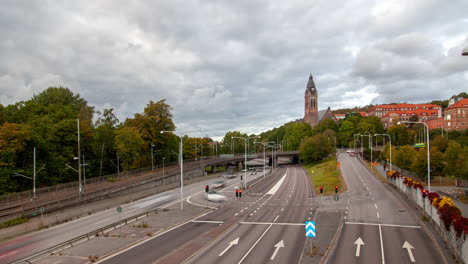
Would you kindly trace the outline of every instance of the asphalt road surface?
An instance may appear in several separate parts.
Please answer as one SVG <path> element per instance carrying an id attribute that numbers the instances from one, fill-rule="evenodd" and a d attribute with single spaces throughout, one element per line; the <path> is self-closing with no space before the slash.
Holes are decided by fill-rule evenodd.
<path id="1" fill-rule="evenodd" d="M 121 205 L 122 209 L 122 214 L 117 213 L 116 208 L 112 208 L 59 225 L 26 235 L 4 242 L 0 244 L 0 263 L 9 263 L 18 260 L 66 241 L 103 227 L 123 219 L 157 208 L 164 208 L 180 201 L 180 189 L 178 188 L 173 190 L 155 195 L 127 204 Z M 204 193 L 204 186 L 218 180 L 223 179 L 227 185 L 232 186 L 239 185 L 240 177 L 239 176 L 229 179 L 219 178 L 200 182 L 184 186 L 184 198 Z M 257 173 L 257 175 L 248 177 L 249 181 L 257 177 L 263 177 L 261 173 Z"/>
<path id="2" fill-rule="evenodd" d="M 347 210 L 347 215 L 345 223 L 334 250 L 330 256 L 329 263 L 447 263 L 440 249 L 429 234 L 421 225 L 421 221 L 404 202 L 397 197 L 379 180 L 356 158 L 343 153 L 339 155 L 342 174 L 348 186 L 348 192 L 339 196 L 346 202 Z"/>
<path id="3" fill-rule="evenodd" d="M 205 245 L 191 257 L 188 263 L 298 263 L 301 257 L 304 246 L 305 238 L 304 221 L 313 218 L 311 202 L 311 185 L 303 169 L 299 167 L 288 167 L 279 170 L 240 199 L 235 199 L 233 191 L 228 191 L 229 202 L 208 214 L 200 217 L 144 243 L 128 249 L 103 261 L 102 263 L 171 263 L 170 258 L 177 259 L 177 255 L 184 255 L 182 245 L 199 240 L 220 226 L 226 223 L 232 223 L 228 228 L 213 236 L 213 240 L 199 242 Z"/>

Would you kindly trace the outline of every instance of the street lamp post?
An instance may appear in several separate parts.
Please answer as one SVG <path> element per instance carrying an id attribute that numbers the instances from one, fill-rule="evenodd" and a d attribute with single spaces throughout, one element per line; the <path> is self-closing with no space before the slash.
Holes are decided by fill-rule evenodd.
<path id="1" fill-rule="evenodd" d="M 363 133 L 367 135 L 364 135 L 369 137 L 368 145 L 369 144 L 371 156 L 371 161 L 370 159 L 371 166 L 372 168 L 373 156 L 373 150 L 372 146 L 373 142 L 372 139 L 372 135 L 368 132 Z"/>
<path id="2" fill-rule="evenodd" d="M 426 128 L 427 146 L 427 169 L 428 185 L 428 189 L 429 193 L 431 191 L 430 184 L 430 142 L 429 133 L 429 129 L 428 125 L 424 122 L 412 121 L 401 121 L 397 123 L 399 124 L 402 123 L 415 123 L 424 124 L 424 125 Z"/>
<path id="3" fill-rule="evenodd" d="M 153 153 L 153 147 L 155 146 L 152 142 L 151 144 L 151 170 L 154 170 L 154 160 L 153 156 L 154 158 Z"/>
<path id="4" fill-rule="evenodd" d="M 180 193 L 181 199 L 180 197 L 180 202 L 181 212 L 183 209 L 183 134 L 189 133 L 192 132 L 200 132 L 203 130 L 199 129 L 201 130 L 196 130 L 184 132 L 185 133 L 180 133 L 180 135 L 176 135 L 180 137 L 179 149 L 179 153 L 180 171 Z M 172 131 L 160 131 L 161 134 L 170 132 L 171 133 L 175 133 Z"/>
<path id="5" fill-rule="evenodd" d="M 384 137 L 384 139 L 386 135 L 387 136 L 389 137 L 389 146 L 390 150 L 388 151 L 390 151 L 389 156 L 390 154 L 390 171 L 392 171 L 392 150 L 391 139 L 390 135 L 386 134 L 374 134 L 375 137 L 376 135 L 376 137 L 380 135 Z"/>
<path id="6" fill-rule="evenodd" d="M 248 138 L 240 137 L 231 137 L 231 143 L 234 138 L 239 139 L 241 139 L 245 141 L 245 146 L 244 163 L 244 180 L 243 178 L 244 183 L 244 187 L 247 187 L 247 183 L 246 179 L 247 173 L 247 143 L 249 139 L 258 138 L 255 136 L 253 137 L 246 137 Z"/>

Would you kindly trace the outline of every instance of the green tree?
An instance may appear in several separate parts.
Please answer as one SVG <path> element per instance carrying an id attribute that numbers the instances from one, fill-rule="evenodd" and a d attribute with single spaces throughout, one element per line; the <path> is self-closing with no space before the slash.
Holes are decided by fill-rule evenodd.
<path id="1" fill-rule="evenodd" d="M 337 135 L 338 138 L 340 143 L 348 147 L 349 147 L 353 146 L 354 134 L 357 134 L 357 130 L 356 126 L 352 121 L 348 120 L 345 120 L 341 122 Z"/>
<path id="2" fill-rule="evenodd" d="M 322 134 L 318 134 L 312 137 L 306 137 L 300 147 L 299 154 L 300 158 L 307 163 L 319 161 L 327 157 L 330 153 L 330 149 L 328 145 L 328 137 Z"/>
<path id="3" fill-rule="evenodd" d="M 413 160 L 416 154 L 416 150 L 412 147 L 408 145 L 404 145 L 406 146 L 401 146 L 398 150 L 397 148 L 394 155 L 394 159 L 393 161 L 396 166 L 403 169 L 410 170 L 412 163 L 413 165 Z"/>
<path id="4" fill-rule="evenodd" d="M 142 153 L 145 146 L 144 141 L 141 135 L 137 129 L 132 127 L 124 127 L 116 131 L 115 145 L 119 156 L 122 161 L 122 166 L 124 170 L 128 170 L 133 169 L 139 167 L 142 163 Z"/>
<path id="5" fill-rule="evenodd" d="M 441 152 L 445 152 L 448 146 L 449 141 L 447 138 L 443 137 L 440 135 L 435 135 L 430 141 L 430 147 L 437 147 Z"/>
<path id="6" fill-rule="evenodd" d="M 285 133 L 282 142 L 287 145 L 288 150 L 298 150 L 302 140 L 306 137 L 312 135 L 313 133 L 312 129 L 310 125 L 306 123 L 291 123 L 287 125 L 285 129 Z"/>
<path id="7" fill-rule="evenodd" d="M 396 125 L 389 127 L 387 130 L 387 134 L 389 134 L 392 139 L 392 143 L 396 146 L 400 146 L 404 145 L 411 144 L 411 138 L 409 133 L 407 129 L 404 125 Z"/>
<path id="8" fill-rule="evenodd" d="M 468 164 L 468 147 L 466 146 L 464 147 L 456 141 L 450 140 L 447 148 L 445 154 L 446 165 L 443 172 L 447 175 L 459 178 L 468 179 L 468 170 L 467 172 Z"/>

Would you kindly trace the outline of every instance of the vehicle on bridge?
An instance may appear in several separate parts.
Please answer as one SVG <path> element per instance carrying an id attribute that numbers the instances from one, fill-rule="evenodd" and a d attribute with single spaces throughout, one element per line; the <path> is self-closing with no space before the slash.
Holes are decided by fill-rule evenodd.
<path id="1" fill-rule="evenodd" d="M 351 149 L 349 149 L 345 152 L 350 156 L 355 156 L 355 151 Z"/>

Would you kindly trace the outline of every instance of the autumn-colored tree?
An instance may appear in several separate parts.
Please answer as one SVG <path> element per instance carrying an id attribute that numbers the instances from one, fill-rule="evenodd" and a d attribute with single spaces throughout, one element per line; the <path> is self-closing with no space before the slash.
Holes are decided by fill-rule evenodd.
<path id="1" fill-rule="evenodd" d="M 30 139 L 30 127 L 26 125 L 5 122 L 0 128 L 0 166 L 9 166 L 11 167 L 15 165 L 15 158 L 16 154 L 24 150 L 27 143 Z"/>
<path id="2" fill-rule="evenodd" d="M 117 152 L 122 162 L 122 166 L 124 170 L 128 170 L 136 168 L 140 166 L 143 162 L 143 157 L 142 157 L 145 144 L 143 139 L 141 135 L 137 129 L 132 127 L 124 127 L 116 131 L 115 143 Z"/>

